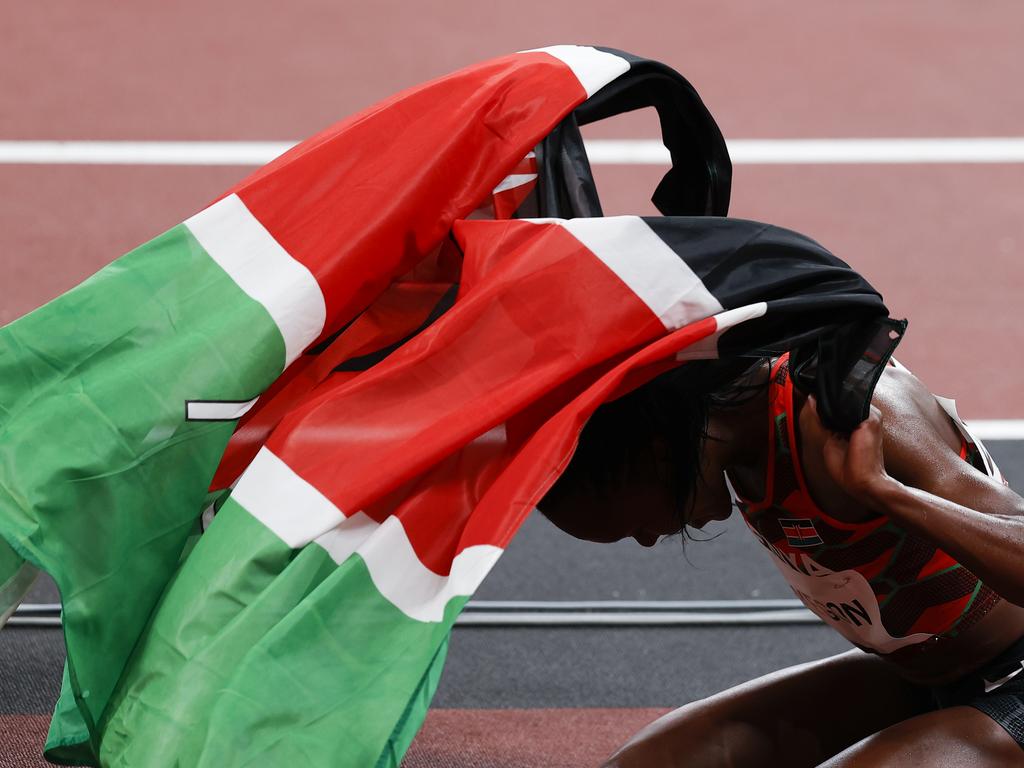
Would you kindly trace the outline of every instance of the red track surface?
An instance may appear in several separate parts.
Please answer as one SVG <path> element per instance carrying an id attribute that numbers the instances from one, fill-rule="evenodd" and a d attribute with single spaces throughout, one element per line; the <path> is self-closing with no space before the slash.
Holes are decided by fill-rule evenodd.
<path id="1" fill-rule="evenodd" d="M 1016 0 L 969 3 L 958 0 L 841 3 L 810 0 L 686 0 L 484 3 L 473 0 L 437 0 L 414 5 L 397 0 L 364 3 L 304 0 L 289 3 L 183 0 L 174 3 L 60 2 L 44 1 L 4 4 L 0 10 L 0 95 L 0 138 L 297 139 L 391 92 L 498 53 L 563 42 L 609 45 L 668 62 L 692 80 L 729 137 L 780 137 L 1019 135 L 1024 113 L 1020 44 L 1024 7 Z"/>
<path id="2" fill-rule="evenodd" d="M 573 768 L 599 764 L 635 732 L 667 711 L 655 708 L 621 709 L 431 710 L 403 762 L 403 768 Z M 40 757 L 50 718 L 38 715 L 0 716 L 0 768 L 47 768 L 50 764 Z"/>
<path id="3" fill-rule="evenodd" d="M 432 710 L 403 762 L 403 768 L 574 768 L 599 764 L 635 732 L 667 711 L 663 709 L 595 709 L 469 710 Z"/>
<path id="4" fill-rule="evenodd" d="M 0 48 L 0 139 L 297 139 L 395 90 L 495 53 L 555 42 L 601 42 L 666 60 L 694 81 L 729 137 L 986 136 L 1024 134 L 1024 94 L 1018 42 L 1024 7 L 1008 0 L 971 7 L 958 2 L 867 3 L 842 5 L 786 0 L 755 3 L 669 2 L 623 5 L 600 0 L 578 11 L 568 5 L 534 3 L 490 8 L 460 0 L 417 14 L 393 0 L 362 6 L 304 0 L 284 15 L 275 4 L 171 4 L 33 4 L 0 10 L 7 45 Z M 866 273 L 911 327 L 900 356 L 936 389 L 956 395 L 966 416 L 978 418 L 1024 417 L 1024 367 L 1006 353 L 1024 343 L 1015 305 L 1024 276 L 1019 260 L 1024 251 L 1024 165 L 990 166 L 740 166 L 735 173 L 733 214 L 803 230 Z M 236 168 L 0 167 L 0 323 L 9 321 L 68 288 L 111 259 L 184 218 L 248 171 Z M 608 212 L 653 212 L 645 198 L 658 173 L 650 167 L 622 166 L 598 170 Z M 589 132 L 593 136 L 652 137 L 651 120 L 637 115 Z"/>

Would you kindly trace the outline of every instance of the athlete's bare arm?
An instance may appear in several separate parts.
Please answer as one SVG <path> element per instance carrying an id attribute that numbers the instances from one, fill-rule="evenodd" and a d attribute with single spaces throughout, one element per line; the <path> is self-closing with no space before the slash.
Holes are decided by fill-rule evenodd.
<path id="1" fill-rule="evenodd" d="M 935 400 L 924 390 L 928 400 L 918 397 L 915 387 L 923 387 L 913 376 L 906 376 L 902 393 L 875 398 L 881 409 L 872 406 L 871 416 L 848 437 L 832 434 L 823 435 L 823 456 L 830 475 L 849 495 L 931 541 L 967 567 L 1005 599 L 1024 607 L 1024 509 L 1024 500 L 1006 486 L 964 462 L 950 447 L 943 433 L 949 425 L 927 407 Z M 813 420 L 802 419 L 802 426 L 824 430 L 812 409 Z"/>

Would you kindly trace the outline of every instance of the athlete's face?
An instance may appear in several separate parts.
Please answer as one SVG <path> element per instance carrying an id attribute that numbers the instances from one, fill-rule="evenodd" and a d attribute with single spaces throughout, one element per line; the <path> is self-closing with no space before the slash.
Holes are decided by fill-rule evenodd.
<path id="1" fill-rule="evenodd" d="M 586 491 L 577 491 L 556 510 L 540 505 L 547 515 L 560 529 L 577 538 L 600 543 L 609 543 L 631 537 L 644 546 L 653 546 L 660 537 L 680 532 L 680 519 L 667 488 L 655 483 L 635 483 L 599 497 Z"/>
<path id="2" fill-rule="evenodd" d="M 729 517 L 733 508 L 732 499 L 725 481 L 724 473 L 726 466 L 728 444 L 725 440 L 713 414 L 709 421 L 708 432 L 709 437 L 704 444 L 701 459 L 701 478 L 698 482 L 692 502 L 687 508 L 686 521 L 689 527 L 701 529 L 712 520 L 724 520 Z"/>
<path id="3" fill-rule="evenodd" d="M 661 537 L 680 533 L 682 512 L 672 490 L 664 480 L 665 473 L 672 470 L 668 467 L 659 467 L 647 472 L 638 472 L 606 494 L 599 495 L 589 488 L 574 488 L 556 510 L 541 503 L 541 508 L 559 528 L 577 538 L 602 543 L 608 543 L 631 537 L 643 546 L 652 547 Z M 724 520 L 731 512 L 732 502 L 723 478 L 725 442 L 708 440 L 703 451 L 701 472 L 704 479 L 699 481 L 692 504 L 683 505 L 689 527 L 702 528 L 712 520 Z M 716 435 L 713 422 L 709 427 L 709 434 Z"/>

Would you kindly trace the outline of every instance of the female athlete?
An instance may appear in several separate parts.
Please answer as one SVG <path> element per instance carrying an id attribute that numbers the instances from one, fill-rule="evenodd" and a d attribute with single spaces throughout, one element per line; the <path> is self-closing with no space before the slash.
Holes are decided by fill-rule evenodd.
<path id="1" fill-rule="evenodd" d="M 585 429 L 568 470 L 538 506 L 555 524 L 576 537 L 602 542 L 631 537 L 648 547 L 665 535 L 726 518 L 737 507 L 801 601 L 859 648 L 835 657 L 786 669 L 672 711 L 635 735 L 608 761 L 608 766 L 768 767 L 830 766 L 1024 766 L 1024 501 L 1006 485 L 987 452 L 957 417 L 951 402 L 933 396 L 921 381 L 894 362 L 887 366 L 874 392 L 870 417 L 847 437 L 829 432 L 819 420 L 814 400 L 793 387 L 785 356 L 756 365 L 739 376 L 724 363 L 690 363 L 599 409 Z"/>

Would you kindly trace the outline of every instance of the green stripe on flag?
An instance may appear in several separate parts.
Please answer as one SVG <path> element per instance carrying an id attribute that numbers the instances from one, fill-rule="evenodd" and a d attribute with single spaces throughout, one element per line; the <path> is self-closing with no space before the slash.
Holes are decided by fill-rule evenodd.
<path id="1" fill-rule="evenodd" d="M 422 725 L 428 709 L 439 683 L 447 655 L 450 636 L 445 636 L 435 656 L 424 673 L 419 685 L 409 698 L 406 709 L 391 735 L 374 768 L 398 768 Z"/>
<path id="2" fill-rule="evenodd" d="M 283 371 L 285 352 L 282 335 L 264 306 L 245 293 L 203 249 L 185 226 L 178 226 L 119 259 L 70 292 L 0 330 L 0 534 L 20 556 L 54 576 L 62 594 L 71 686 L 85 721 L 91 726 L 100 716 L 127 659 L 181 553 L 235 422 L 185 422 L 186 400 L 248 400 L 261 392 Z"/>
<path id="3" fill-rule="evenodd" d="M 2 628 L 8 618 L 16 609 L 38 575 L 38 569 L 29 564 L 14 551 L 4 540 L 0 537 L 0 628 Z"/>
<path id="4" fill-rule="evenodd" d="M 89 732 L 80 710 L 77 705 L 71 682 L 67 661 L 65 661 L 62 677 L 60 694 L 52 715 L 48 738 L 45 747 L 46 757 L 52 762 L 74 764 L 81 762 L 83 755 L 82 745 L 89 742 Z"/>
<path id="5" fill-rule="evenodd" d="M 397 764 L 422 721 L 438 680 L 449 630 L 468 597 L 450 599 L 441 622 L 422 622 L 411 619 L 378 592 L 362 558 L 354 554 L 339 566 L 315 543 L 295 551 L 230 498 L 169 587 L 112 703 L 102 748 L 104 766 L 152 764 L 152 755 L 173 755 L 178 764 L 217 768 L 256 765 L 297 765 L 368 766 Z"/>

